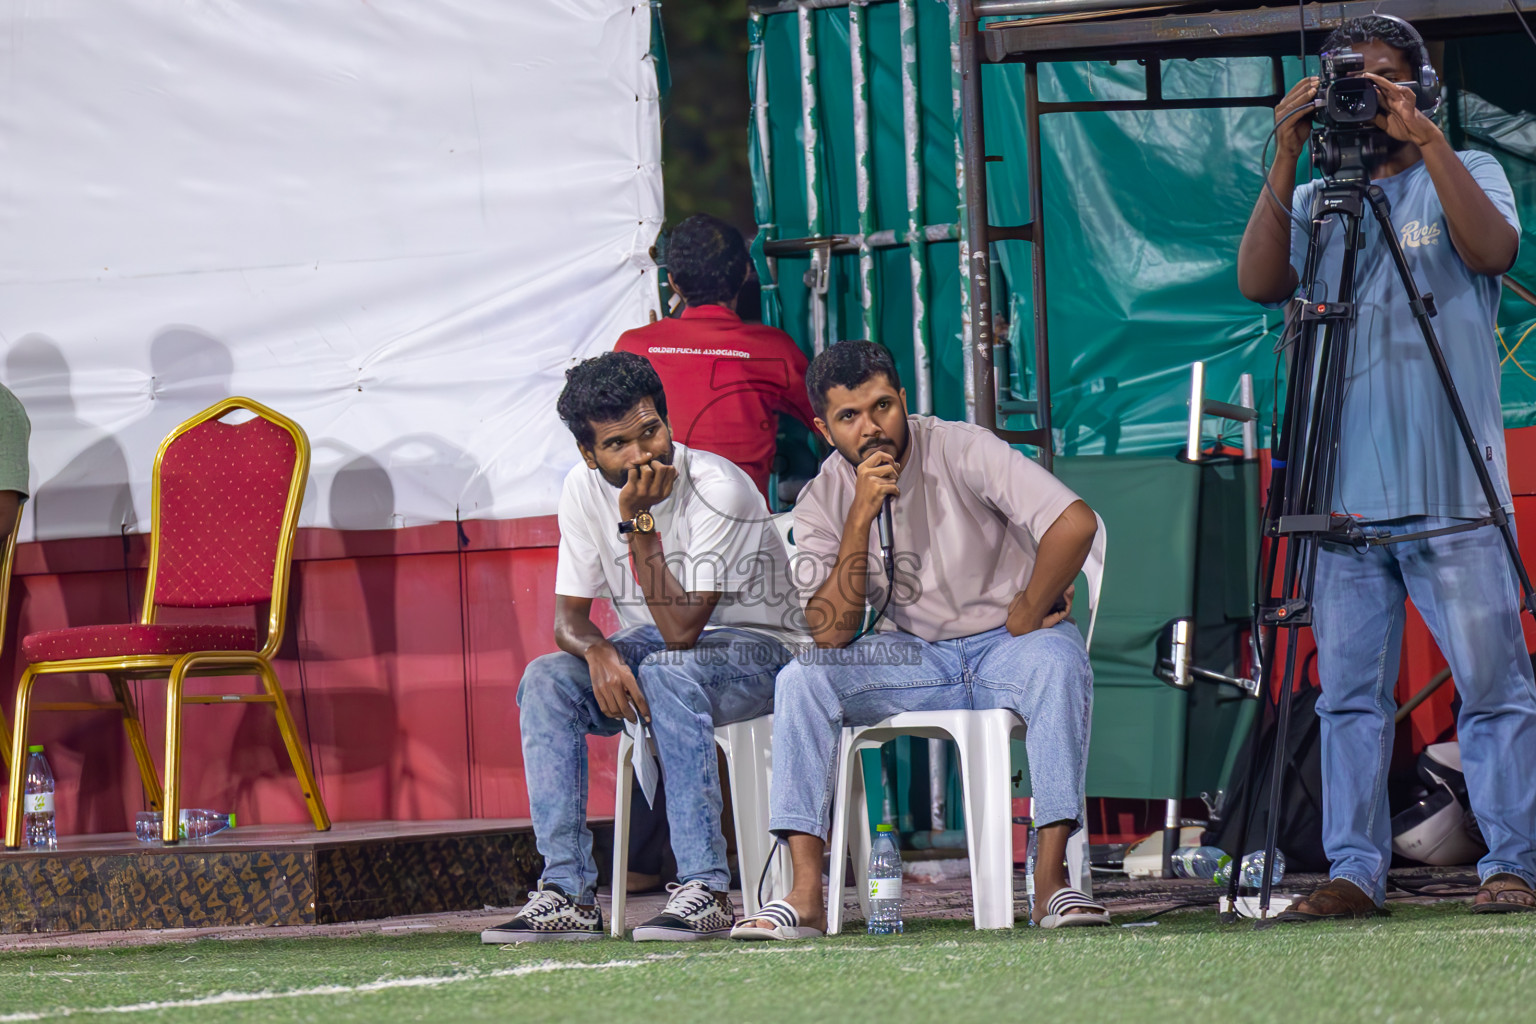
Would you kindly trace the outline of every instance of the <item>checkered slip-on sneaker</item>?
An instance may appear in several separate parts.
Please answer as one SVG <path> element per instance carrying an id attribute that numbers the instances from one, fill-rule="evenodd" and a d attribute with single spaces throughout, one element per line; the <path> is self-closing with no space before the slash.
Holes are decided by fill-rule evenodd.
<path id="1" fill-rule="evenodd" d="M 635 941 L 685 941 L 728 937 L 735 922 L 734 908 L 727 893 L 711 891 L 701 880 L 680 885 L 668 884 L 669 900 L 662 913 L 634 929 L 632 937 Z"/>
<path id="2" fill-rule="evenodd" d="M 572 900 L 557 886 L 541 885 L 539 889 L 529 893 L 530 899 L 511 921 L 481 932 L 482 942 L 492 944 L 566 940 L 577 941 L 603 938 L 604 934 L 601 910 L 596 906 L 580 906 Z"/>

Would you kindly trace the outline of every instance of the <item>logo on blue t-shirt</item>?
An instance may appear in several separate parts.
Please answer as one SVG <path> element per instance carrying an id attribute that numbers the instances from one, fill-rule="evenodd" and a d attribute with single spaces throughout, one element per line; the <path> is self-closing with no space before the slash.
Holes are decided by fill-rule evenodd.
<path id="1" fill-rule="evenodd" d="M 1438 244 L 1443 231 L 1437 223 L 1423 224 L 1416 219 L 1403 225 L 1400 235 L 1402 245 L 1406 248 L 1416 248 L 1421 246 Z"/>

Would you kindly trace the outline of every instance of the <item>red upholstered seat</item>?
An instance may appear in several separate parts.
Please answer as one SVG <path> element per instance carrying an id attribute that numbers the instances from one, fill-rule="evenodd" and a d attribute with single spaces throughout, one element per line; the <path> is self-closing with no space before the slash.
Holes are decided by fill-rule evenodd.
<path id="1" fill-rule="evenodd" d="M 126 657 L 138 655 L 177 655 L 197 651 L 255 651 L 258 647 L 258 634 L 255 628 L 227 625 L 173 624 L 114 624 L 43 631 L 26 636 L 21 645 L 23 655 L 28 663 L 46 662 L 103 657 Z"/>

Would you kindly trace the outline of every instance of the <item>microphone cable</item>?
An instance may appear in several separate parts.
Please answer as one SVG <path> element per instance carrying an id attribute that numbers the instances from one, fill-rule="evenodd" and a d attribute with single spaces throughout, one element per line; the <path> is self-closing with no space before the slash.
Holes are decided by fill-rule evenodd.
<path id="1" fill-rule="evenodd" d="M 886 593 L 881 605 L 875 615 L 864 628 L 848 642 L 849 646 L 871 633 L 884 617 L 890 605 L 895 589 L 895 568 L 894 559 L 892 498 L 886 497 L 878 522 L 880 530 L 883 568 L 886 578 Z"/>

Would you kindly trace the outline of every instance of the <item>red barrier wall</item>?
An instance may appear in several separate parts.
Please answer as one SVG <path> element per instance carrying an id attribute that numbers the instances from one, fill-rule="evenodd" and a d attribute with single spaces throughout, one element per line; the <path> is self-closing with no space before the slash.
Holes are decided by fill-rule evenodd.
<path id="1" fill-rule="evenodd" d="M 337 820 L 405 820 L 527 816 L 515 692 L 526 662 L 554 649 L 551 631 L 557 528 L 552 518 L 465 524 L 462 546 L 455 523 L 379 532 L 301 531 L 294 564 L 289 621 L 277 668 L 311 755 L 330 814 Z M 13 707 L 17 638 L 42 629 L 130 620 L 143 597 L 145 538 L 132 537 L 126 547 L 115 538 L 25 544 L 18 548 L 0 677 L 5 679 L 6 708 Z M 268 706 L 190 705 L 184 711 L 183 806 L 234 809 L 246 823 L 305 822 L 306 813 Z M 126 831 L 144 801 L 121 725 L 112 712 L 49 712 L 35 715 L 31 741 L 44 743 L 58 781 L 59 829 L 65 833 Z M 613 741 L 593 741 L 591 813 L 612 812 Z M 40 684 L 37 700 L 100 699 L 110 692 L 102 678 L 56 677 Z M 164 703 L 160 686 L 136 683 L 156 765 L 163 767 Z M 245 692 L 245 680 L 215 679 L 194 684 L 200 693 Z M 610 609 L 599 607 L 600 625 L 617 628 Z M 252 621 L 255 613 L 242 609 L 229 617 Z M 210 612 L 178 613 L 207 622 Z"/>

